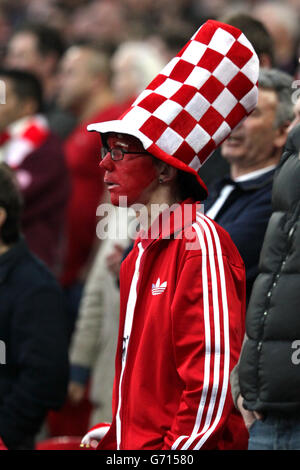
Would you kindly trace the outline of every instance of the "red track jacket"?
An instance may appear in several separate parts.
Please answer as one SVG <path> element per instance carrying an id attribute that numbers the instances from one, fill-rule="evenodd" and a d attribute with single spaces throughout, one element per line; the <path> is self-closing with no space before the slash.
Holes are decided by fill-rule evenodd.
<path id="1" fill-rule="evenodd" d="M 241 417 L 235 414 L 231 397 L 229 377 L 231 370 L 238 360 L 244 334 L 245 308 L 245 279 L 244 266 L 238 251 L 227 233 L 221 227 L 198 211 L 199 207 L 192 200 L 187 200 L 166 218 L 164 212 L 152 227 L 151 239 L 138 238 L 132 251 L 122 264 L 120 278 L 121 307 L 120 312 L 120 328 L 116 359 L 116 374 L 114 387 L 113 418 L 109 431 L 99 444 L 98 449 L 119 449 L 123 450 L 146 449 L 174 449 L 183 450 L 244 448 L 247 437 Z"/>

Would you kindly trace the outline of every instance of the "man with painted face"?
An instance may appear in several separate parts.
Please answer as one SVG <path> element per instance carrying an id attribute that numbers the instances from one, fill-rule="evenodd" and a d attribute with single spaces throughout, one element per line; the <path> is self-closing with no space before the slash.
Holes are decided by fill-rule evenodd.
<path id="1" fill-rule="evenodd" d="M 127 198 L 126 205 L 131 206 L 137 203 L 146 204 L 157 186 L 157 171 L 152 156 L 146 152 L 139 140 L 132 136 L 124 134 L 117 134 L 109 133 L 107 139 L 107 148 L 105 145 L 102 150 L 103 159 L 100 164 L 105 172 L 104 181 L 110 193 L 112 204 L 117 205 L 121 204 L 120 198 Z"/>
<path id="2" fill-rule="evenodd" d="M 203 25 L 180 52 L 147 87 L 119 120 L 91 125 L 87 129 L 100 132 L 103 146 L 101 166 L 113 204 L 135 207 L 142 225 L 133 248 L 122 264 L 120 274 L 120 322 L 113 396 L 113 418 L 111 424 L 101 423 L 90 430 L 81 442 L 89 446 L 94 439 L 99 442 L 97 448 L 102 450 L 163 449 L 237 449 L 246 446 L 247 435 L 243 424 L 233 409 L 229 383 L 230 372 L 238 359 L 244 332 L 245 298 L 245 275 L 243 262 L 227 232 L 202 213 L 200 203 L 206 196 L 206 188 L 197 172 L 201 165 L 239 122 L 254 109 L 257 98 L 258 59 L 250 43 L 238 29 L 210 20 Z"/>

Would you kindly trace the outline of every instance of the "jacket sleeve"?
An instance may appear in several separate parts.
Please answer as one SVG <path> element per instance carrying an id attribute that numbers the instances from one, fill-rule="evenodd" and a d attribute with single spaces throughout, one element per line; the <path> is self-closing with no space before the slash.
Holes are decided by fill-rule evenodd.
<path id="1" fill-rule="evenodd" d="M 193 255 L 186 261 L 179 278 L 171 309 L 174 353 L 177 371 L 183 383 L 180 403 L 171 428 L 165 435 L 164 449 L 192 450 L 205 449 L 220 449 L 224 444 L 224 434 L 229 420 L 234 409 L 230 391 L 230 372 L 238 359 L 243 337 L 244 325 L 245 280 L 243 266 L 237 267 L 230 264 L 225 256 L 204 253 L 201 255 Z"/>
<path id="2" fill-rule="evenodd" d="M 35 436 L 43 422 L 48 411 L 60 407 L 63 403 L 66 395 L 68 376 L 68 333 L 65 314 L 63 307 L 63 298 L 61 292 L 58 288 L 44 286 L 35 291 L 29 292 L 16 301 L 16 305 L 11 319 L 12 327 L 11 346 L 12 364 L 11 369 L 15 375 L 15 379 L 9 392 L 2 399 L 0 409 L 0 435 L 8 449 L 17 449 L 29 438 Z"/>
<path id="3" fill-rule="evenodd" d="M 238 362 L 235 366 L 231 372 L 230 378 L 231 392 L 233 401 L 236 408 L 238 409 L 237 405 L 237 401 L 239 396 L 241 393 L 239 382 L 239 360 Z M 245 334 L 243 345 L 242 349 L 243 348 L 245 343 L 247 340 L 247 335 Z"/>

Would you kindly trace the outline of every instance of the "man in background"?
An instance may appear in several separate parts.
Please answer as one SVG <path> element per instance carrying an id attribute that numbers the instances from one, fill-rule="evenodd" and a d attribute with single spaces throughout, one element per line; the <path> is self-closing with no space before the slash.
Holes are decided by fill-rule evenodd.
<path id="1" fill-rule="evenodd" d="M 69 187 L 68 174 L 61 142 L 59 138 L 50 131 L 48 120 L 41 112 L 42 106 L 42 91 L 40 82 L 33 74 L 19 70 L 1 69 L 0 78 L 5 85 L 6 97 L 6 103 L 0 106 L 0 159 L 8 164 L 15 172 L 24 200 L 24 210 L 22 218 L 22 230 L 30 248 L 57 276 L 61 267 L 62 239 L 64 228 L 65 209 L 69 195 Z"/>
<path id="2" fill-rule="evenodd" d="M 248 14 L 243 12 L 238 12 L 226 16 L 222 21 L 227 24 L 237 27 L 243 32 L 250 41 L 254 48 L 258 56 L 261 68 L 269 68 L 274 67 L 274 46 L 272 37 L 262 22 Z M 216 173 L 218 177 L 225 176 L 229 171 L 229 162 L 221 156 L 220 148 L 218 148 L 207 162 L 200 168 L 199 173 L 206 184 L 208 186 L 214 182 Z"/>
<path id="3" fill-rule="evenodd" d="M 13 34 L 8 44 L 4 65 L 10 68 L 26 70 L 36 75 L 41 82 L 44 96 L 44 113 L 46 114 L 51 130 L 63 139 L 68 135 L 75 126 L 76 120 L 72 114 L 61 109 L 57 104 L 58 68 L 59 62 L 64 52 L 65 48 L 64 42 L 60 34 L 56 29 L 43 24 L 24 24 L 17 29 Z"/>
<path id="4" fill-rule="evenodd" d="M 6 164 L 0 163 L 0 338 L 5 347 L 5 362 L 1 361 L 0 388 L 0 449 L 7 448 L 11 450 L 32 450 L 35 446 L 35 438 L 49 410 L 56 409 L 62 405 L 66 391 L 68 375 L 68 334 L 66 313 L 63 307 L 63 296 L 60 288 L 53 276 L 46 268 L 29 250 L 20 232 L 20 228 L 22 201 L 13 172 Z"/>
<path id="5" fill-rule="evenodd" d="M 89 426 L 100 421 L 108 421 L 111 416 L 111 398 L 114 374 L 114 357 L 117 338 L 119 315 L 119 296 L 118 275 L 124 250 L 132 240 L 126 237 L 122 238 L 119 234 L 127 233 L 127 225 L 130 219 L 125 208 L 117 208 L 111 205 L 111 214 L 107 224 L 110 236 L 102 239 L 86 280 L 79 308 L 78 315 L 72 338 L 72 345 L 70 351 L 70 360 L 71 364 L 69 390 L 69 399 L 73 407 L 83 407 L 87 396 L 92 404 L 92 412 L 89 418 Z M 164 58 L 159 48 L 147 41 L 125 41 L 117 48 L 110 61 L 112 71 L 111 78 L 112 89 L 118 102 L 129 102 L 134 99 L 162 68 L 165 64 Z M 82 425 L 87 421 L 81 414 L 80 427 L 73 428 L 77 435 L 82 431 Z M 89 141 L 93 135 L 88 134 Z"/>
<path id="6" fill-rule="evenodd" d="M 86 129 L 87 124 L 96 120 L 116 119 L 123 111 L 125 105 L 116 105 L 110 85 L 109 57 L 103 52 L 90 44 L 71 46 L 64 54 L 61 62 L 60 75 L 60 83 L 58 99 L 59 105 L 64 109 L 71 111 L 77 118 L 78 124 L 66 140 L 64 146 L 67 164 L 71 180 L 71 194 L 67 209 L 65 247 L 63 269 L 61 281 L 65 290 L 71 317 L 75 322 L 83 286 L 98 245 L 98 240 L 96 236 L 97 215 L 96 214 L 97 208 L 104 196 L 104 186 L 98 171 L 99 159 L 99 139 L 97 135 L 90 136 Z"/>
<path id="7" fill-rule="evenodd" d="M 292 126 L 275 177 L 272 191 L 273 211 L 268 224 L 261 252 L 259 272 L 252 291 L 247 313 L 245 338 L 239 361 L 233 370 L 230 378 L 233 401 L 242 415 L 249 434 L 248 450 L 300 450 L 299 430 L 300 426 L 299 379 L 299 344 L 300 330 L 299 326 L 300 284 L 300 185 L 300 160 L 299 156 L 300 142 L 300 124 Z"/>
<path id="8" fill-rule="evenodd" d="M 271 194 L 274 172 L 280 158 L 287 136 L 288 127 L 293 117 L 293 110 L 291 98 L 292 88 L 291 89 L 292 77 L 276 69 L 261 69 L 259 79 L 258 103 L 256 108 L 248 118 L 241 123 L 221 146 L 222 157 L 229 163 L 230 175 L 217 180 L 209 189 L 209 196 L 205 204 L 206 215 L 218 222 L 221 226 L 227 230 L 238 248 L 246 266 L 247 296 L 249 298 L 253 283 L 257 275 L 259 256 L 267 224 L 272 211 L 271 204 Z"/>

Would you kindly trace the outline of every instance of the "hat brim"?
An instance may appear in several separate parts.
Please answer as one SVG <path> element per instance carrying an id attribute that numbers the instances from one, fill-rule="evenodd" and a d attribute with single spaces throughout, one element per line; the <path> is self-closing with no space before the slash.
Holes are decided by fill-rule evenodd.
<path id="1" fill-rule="evenodd" d="M 189 173 L 195 176 L 198 182 L 207 195 L 208 191 L 206 185 L 200 177 L 197 171 L 183 162 L 165 152 L 160 148 L 156 145 L 151 142 L 145 135 L 133 126 L 130 126 L 130 124 L 121 120 L 111 120 L 113 121 L 108 121 L 96 123 L 91 124 L 87 126 L 87 131 L 95 131 L 101 134 L 114 133 L 126 134 L 132 136 L 136 137 L 142 144 L 145 150 L 155 157 L 161 160 L 178 169 Z"/>

